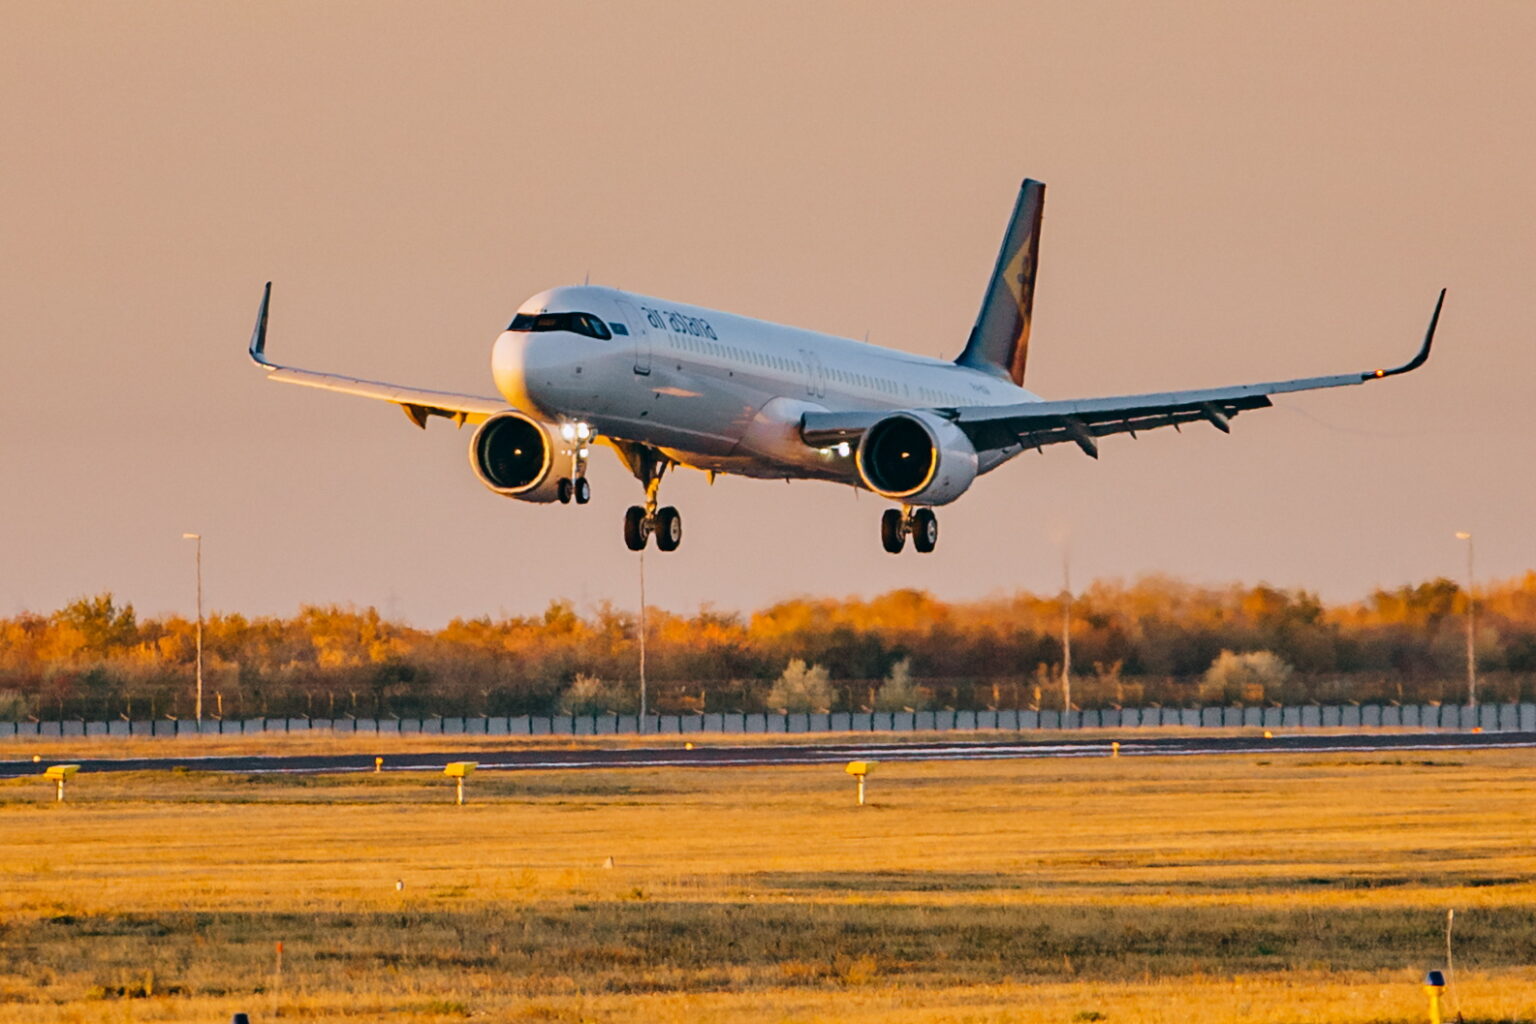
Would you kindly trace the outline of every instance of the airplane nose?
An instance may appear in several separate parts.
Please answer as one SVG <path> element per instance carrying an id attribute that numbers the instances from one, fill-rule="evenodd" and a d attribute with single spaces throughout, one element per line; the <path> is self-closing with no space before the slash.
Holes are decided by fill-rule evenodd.
<path id="1" fill-rule="evenodd" d="M 492 375 L 498 391 L 512 407 L 527 412 L 534 412 L 538 409 L 530 397 L 528 386 L 530 357 L 536 335 L 521 331 L 503 331 L 494 344 L 492 352 Z"/>

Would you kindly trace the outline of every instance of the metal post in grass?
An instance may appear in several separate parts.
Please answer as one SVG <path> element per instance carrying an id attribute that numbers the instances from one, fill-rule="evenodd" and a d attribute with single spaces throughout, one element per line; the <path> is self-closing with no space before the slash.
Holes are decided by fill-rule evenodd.
<path id="1" fill-rule="evenodd" d="M 280 1016 L 280 1004 L 283 974 L 283 963 L 284 943 L 280 940 L 275 942 L 275 962 L 272 1009 L 274 1017 Z"/>
<path id="2" fill-rule="evenodd" d="M 1454 908 L 1448 908 L 1446 923 L 1446 967 L 1445 974 L 1450 981 L 1454 982 L 1454 972 L 1452 954 L 1452 933 L 1454 922 Z"/>

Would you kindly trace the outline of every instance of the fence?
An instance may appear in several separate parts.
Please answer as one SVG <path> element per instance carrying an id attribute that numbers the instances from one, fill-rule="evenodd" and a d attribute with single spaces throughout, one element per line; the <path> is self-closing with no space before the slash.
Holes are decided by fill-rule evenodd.
<path id="1" fill-rule="evenodd" d="M 326 732 L 335 734 L 535 736 L 674 735 L 701 733 L 730 734 L 791 734 L 931 731 L 952 732 L 1028 732 L 1046 730 L 1177 728 L 1359 729 L 1482 730 L 1486 732 L 1536 732 L 1536 703 L 1483 705 L 1473 708 L 1457 705 L 1368 705 L 1271 707 L 1131 708 L 1063 712 L 1030 710 L 834 713 L 651 715 L 643 722 L 635 715 L 474 717 L 436 717 L 424 719 L 334 719 L 282 718 L 178 720 L 0 722 L 0 741 L 37 737 L 141 737 Z"/>

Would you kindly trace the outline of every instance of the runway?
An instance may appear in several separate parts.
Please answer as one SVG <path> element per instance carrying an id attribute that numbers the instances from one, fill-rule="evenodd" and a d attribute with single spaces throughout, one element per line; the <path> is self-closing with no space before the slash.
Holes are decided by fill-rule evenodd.
<path id="1" fill-rule="evenodd" d="M 858 760 L 883 762 L 1105 757 L 1111 754 L 1111 739 L 1088 741 L 1047 741 L 989 740 L 970 742 L 885 743 L 836 743 L 808 745 L 749 745 L 599 749 L 523 749 L 416 752 L 385 755 L 384 771 L 440 771 L 450 761 L 475 761 L 480 771 L 576 770 L 639 768 L 714 768 L 843 763 Z M 1119 740 L 1119 757 L 1172 757 L 1232 754 L 1275 756 L 1310 753 L 1393 753 L 1523 748 L 1536 748 L 1536 733 L 1487 733 L 1304 734 L 1270 737 L 1138 737 Z M 185 770 L 247 774 L 281 774 L 373 772 L 374 755 L 339 755 L 240 755 L 103 759 L 57 756 L 36 763 L 29 759 L 0 761 L 0 779 L 39 775 L 52 763 L 76 763 L 87 773 Z"/>

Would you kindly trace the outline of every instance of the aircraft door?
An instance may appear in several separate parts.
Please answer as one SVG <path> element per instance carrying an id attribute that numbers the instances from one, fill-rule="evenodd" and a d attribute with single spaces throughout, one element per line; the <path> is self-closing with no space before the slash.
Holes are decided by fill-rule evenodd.
<path id="1" fill-rule="evenodd" d="M 811 350 L 801 349 L 801 353 L 806 373 L 806 392 L 809 397 L 818 398 L 825 397 L 826 383 L 826 370 L 818 354 Z"/>
<path id="2" fill-rule="evenodd" d="M 645 319 L 633 305 L 624 300 L 615 300 L 624 317 L 634 343 L 634 372 L 638 375 L 649 375 L 651 371 L 652 348 L 653 340 Z"/>

